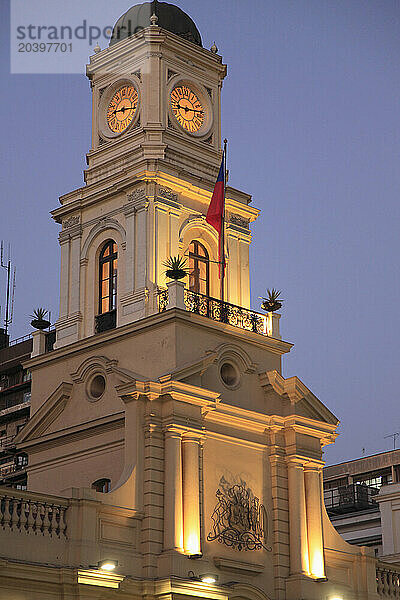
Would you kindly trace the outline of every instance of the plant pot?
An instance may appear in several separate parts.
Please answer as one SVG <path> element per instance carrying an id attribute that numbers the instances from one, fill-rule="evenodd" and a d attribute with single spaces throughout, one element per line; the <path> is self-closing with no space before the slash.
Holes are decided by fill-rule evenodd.
<path id="1" fill-rule="evenodd" d="M 31 322 L 31 326 L 37 329 L 42 330 L 43 330 L 49 327 L 51 322 L 44 319 L 33 319 Z"/>
<path id="2" fill-rule="evenodd" d="M 277 301 L 275 302 L 264 301 L 261 306 L 263 310 L 265 310 L 267 312 L 274 312 L 278 310 L 282 307 L 282 303 Z"/>
<path id="3" fill-rule="evenodd" d="M 168 278 L 171 279 L 178 280 L 183 278 L 186 277 L 187 273 L 186 271 L 182 269 L 173 270 L 171 269 L 167 269 L 165 273 Z"/>

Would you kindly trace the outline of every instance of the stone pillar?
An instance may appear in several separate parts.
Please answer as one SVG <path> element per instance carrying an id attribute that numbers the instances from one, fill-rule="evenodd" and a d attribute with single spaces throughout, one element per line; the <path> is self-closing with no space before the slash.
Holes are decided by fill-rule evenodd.
<path id="1" fill-rule="evenodd" d="M 33 332 L 32 336 L 33 340 L 33 346 L 31 356 L 32 357 L 38 356 L 45 353 L 46 345 L 46 334 L 43 330 L 38 330 Z"/>
<path id="2" fill-rule="evenodd" d="M 266 313 L 266 320 L 267 324 L 266 327 L 267 331 L 267 335 L 268 335 L 276 339 L 281 339 L 280 331 L 280 327 L 279 323 L 281 316 L 280 314 L 271 312 Z"/>
<path id="3" fill-rule="evenodd" d="M 149 276 L 157 286 L 161 286 L 165 285 L 165 277 L 164 273 L 165 269 L 164 262 L 168 258 L 169 234 L 169 222 L 168 207 L 160 202 L 156 202 L 154 208 L 155 213 L 154 215 L 155 221 L 154 225 L 155 227 L 155 258 L 154 262 L 155 272 L 153 277 Z"/>
<path id="4" fill-rule="evenodd" d="M 87 304 L 88 292 L 87 269 L 89 260 L 85 257 L 80 259 L 81 273 L 80 298 L 80 305 L 82 308 L 81 314 L 83 319 L 82 337 L 86 337 L 93 334 L 91 327 L 93 327 L 93 318 L 90 319 L 90 327 L 88 321 L 88 317 L 86 308 Z"/>
<path id="5" fill-rule="evenodd" d="M 321 466 L 312 464 L 304 467 L 306 503 L 307 525 L 307 530 L 309 554 L 309 569 L 311 574 L 316 577 L 321 578 L 325 578 L 325 572 L 323 546 L 322 517 L 320 473 Z"/>
<path id="6" fill-rule="evenodd" d="M 182 466 L 181 443 L 181 434 L 179 430 L 174 428 L 170 428 L 165 433 L 165 451 L 164 474 L 164 550 L 173 550 L 183 552 L 183 515 L 182 492 Z"/>
<path id="7" fill-rule="evenodd" d="M 60 284 L 60 311 L 59 318 L 66 317 L 68 314 L 68 303 L 70 260 L 70 242 L 69 235 L 66 235 L 62 232 L 59 237 L 59 241 L 61 250 Z"/>
<path id="8" fill-rule="evenodd" d="M 199 450 L 200 438 L 194 434 L 189 434 L 184 436 L 182 440 L 183 444 L 183 512 L 184 534 L 184 550 L 186 555 L 195 555 L 201 553 L 200 527 L 200 495 L 199 472 Z"/>
<path id="9" fill-rule="evenodd" d="M 297 574 L 309 575 L 309 569 L 306 510 L 304 475 L 302 462 L 295 458 L 289 458 L 288 465 L 289 512 L 289 528 L 290 550 L 290 572 L 292 575 Z"/>
<path id="10" fill-rule="evenodd" d="M 125 207 L 124 208 L 125 219 L 126 237 L 125 270 L 125 293 L 132 293 L 134 289 L 135 283 L 134 279 L 135 271 L 135 206 L 132 202 Z"/>
<path id="11" fill-rule="evenodd" d="M 71 235 L 70 268 L 69 305 L 69 314 L 73 314 L 79 312 L 80 308 L 80 256 L 81 234 L 80 226 L 78 231 Z"/>
<path id="12" fill-rule="evenodd" d="M 141 204 L 136 206 L 136 247 L 135 270 L 135 289 L 140 290 L 146 288 L 147 270 L 147 214 L 148 204 L 146 199 Z"/>
<path id="13" fill-rule="evenodd" d="M 117 327 L 143 318 L 146 312 L 147 272 L 147 267 L 149 260 L 147 241 L 148 219 L 147 220 L 148 203 L 145 187 L 139 187 L 127 196 L 127 203 L 123 208 L 125 219 L 126 236 L 125 259 L 125 287 L 121 290 L 118 298 Z"/>
<path id="14" fill-rule="evenodd" d="M 167 283 L 168 293 L 168 302 L 167 309 L 175 308 L 179 308 L 186 311 L 184 296 L 185 285 L 183 281 L 172 280 Z"/>

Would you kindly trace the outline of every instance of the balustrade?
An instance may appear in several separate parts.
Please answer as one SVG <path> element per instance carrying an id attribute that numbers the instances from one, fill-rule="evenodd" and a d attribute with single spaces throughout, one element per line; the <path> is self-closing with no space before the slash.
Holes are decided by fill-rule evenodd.
<path id="1" fill-rule="evenodd" d="M 9 494 L 0 495 L 0 526 L 5 530 L 17 531 L 35 535 L 39 534 L 53 536 L 60 538 L 67 538 L 66 532 L 67 528 L 65 517 L 67 509 L 67 505 L 57 504 L 25 496 L 22 497 Z"/>
<path id="2" fill-rule="evenodd" d="M 377 589 L 378 595 L 383 598 L 389 598 L 400 599 L 400 570 L 395 570 L 392 566 L 388 567 L 378 564 L 376 571 Z"/>

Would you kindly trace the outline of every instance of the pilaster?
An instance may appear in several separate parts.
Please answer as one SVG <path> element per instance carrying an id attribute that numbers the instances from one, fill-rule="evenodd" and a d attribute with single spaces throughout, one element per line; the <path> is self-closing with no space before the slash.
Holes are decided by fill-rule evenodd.
<path id="1" fill-rule="evenodd" d="M 143 576 L 148 577 L 155 577 L 157 573 L 157 560 L 163 548 L 163 535 L 165 541 L 165 515 L 168 515 L 164 504 L 166 475 L 165 477 L 165 466 L 171 462 L 164 454 L 163 441 L 163 433 L 157 419 L 153 417 L 147 417 L 144 427 L 144 463 L 143 486 L 144 518 L 142 524 Z M 166 520 L 171 521 L 172 516 Z"/>
<path id="2" fill-rule="evenodd" d="M 201 439 L 197 433 L 189 433 L 184 435 L 182 439 L 183 457 L 183 513 L 184 535 L 184 550 L 186 555 L 197 555 L 201 553 L 200 522 L 200 488 L 199 465 L 199 452 Z"/>
<path id="3" fill-rule="evenodd" d="M 126 230 L 125 283 L 125 287 L 122 291 L 120 298 L 120 308 L 117 312 L 117 326 L 126 324 L 146 317 L 146 309 L 148 300 L 147 273 L 149 259 L 148 238 L 148 214 L 149 202 L 146 192 L 146 187 L 142 186 L 126 196 L 128 201 L 122 209 L 125 216 Z"/>
<path id="4" fill-rule="evenodd" d="M 55 348 L 59 348 L 63 346 L 74 342 L 80 339 L 81 331 L 82 315 L 80 309 L 80 288 L 81 276 L 80 253 L 82 233 L 82 229 L 79 216 L 73 216 L 63 221 L 63 230 L 59 236 L 59 241 L 61 248 L 60 302 L 60 313 L 59 318 L 56 323 L 56 339 Z"/>
<path id="5" fill-rule="evenodd" d="M 164 476 L 164 514 L 167 518 L 164 519 L 164 551 L 173 550 L 183 553 L 183 516 L 182 481 L 182 453 L 181 430 L 170 426 L 165 432 L 165 453 Z"/>
<path id="6" fill-rule="evenodd" d="M 286 579 L 289 575 L 290 550 L 289 539 L 289 513 L 288 490 L 288 479 L 287 468 L 284 449 L 278 445 L 273 444 L 270 449 L 271 481 L 272 507 L 273 547 L 274 548 L 273 557 L 276 600 L 286 600 Z M 273 433 L 271 437 L 276 437 Z"/>
<path id="7" fill-rule="evenodd" d="M 321 478 L 322 464 L 316 463 L 307 463 L 304 469 L 306 503 L 307 525 L 307 531 L 309 554 L 309 569 L 311 574 L 317 578 L 325 578 L 325 569 L 323 543 L 322 520 L 322 507 Z"/>
<path id="8" fill-rule="evenodd" d="M 309 575 L 308 537 L 307 532 L 306 503 L 303 461 L 294 456 L 287 459 L 288 467 L 289 512 L 290 563 L 290 575 Z"/>

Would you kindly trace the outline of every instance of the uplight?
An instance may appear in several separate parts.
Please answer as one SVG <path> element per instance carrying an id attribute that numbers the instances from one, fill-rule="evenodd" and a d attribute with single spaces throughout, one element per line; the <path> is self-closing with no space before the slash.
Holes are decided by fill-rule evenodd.
<path id="1" fill-rule="evenodd" d="M 118 561 L 106 559 L 98 562 L 98 568 L 105 571 L 112 571 L 117 567 L 118 563 Z"/>
<path id="2" fill-rule="evenodd" d="M 210 574 L 203 574 L 205 575 L 200 575 L 200 580 L 204 583 L 211 584 L 215 584 L 217 580 L 217 576 Z"/>

